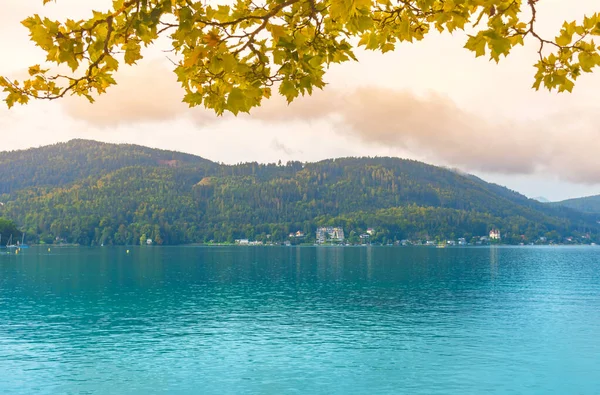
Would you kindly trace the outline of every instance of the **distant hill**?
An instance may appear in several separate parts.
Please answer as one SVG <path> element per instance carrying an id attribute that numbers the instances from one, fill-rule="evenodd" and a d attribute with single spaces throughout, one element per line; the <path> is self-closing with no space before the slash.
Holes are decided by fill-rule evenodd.
<path id="1" fill-rule="evenodd" d="M 583 212 L 589 213 L 600 214 L 600 195 L 578 198 L 570 199 L 554 203 L 552 205 L 566 207 Z"/>
<path id="2" fill-rule="evenodd" d="M 84 178 L 103 175 L 128 166 L 156 166 L 215 165 L 214 163 L 202 158 L 192 155 L 169 151 L 154 149 L 136 145 L 120 145 L 104 143 L 88 140 L 75 139 L 66 143 L 60 143 L 39 148 L 7 152 L 0 152 L 0 193 L 7 193 L 31 186 L 62 186 Z"/>
<path id="3" fill-rule="evenodd" d="M 596 239 L 599 229 L 595 215 L 579 212 L 565 207 L 543 204 L 508 189 L 473 176 L 415 161 L 395 158 L 339 158 L 312 163 L 290 162 L 284 165 L 252 163 L 221 165 L 197 156 L 130 145 L 107 144 L 84 140 L 76 140 L 66 143 L 22 151 L 0 153 L 0 200 L 6 204 L 0 207 L 0 215 L 15 220 L 27 233 L 28 240 L 48 243 L 59 240 L 87 245 L 102 244 L 136 244 L 148 237 L 159 243 L 172 244 L 215 241 L 231 241 L 241 238 L 276 241 L 286 240 L 290 232 L 302 231 L 308 236 L 302 241 L 311 241 L 318 226 L 342 225 L 350 241 L 358 241 L 367 228 L 376 229 L 371 241 L 385 242 L 406 239 L 473 237 L 487 235 L 491 228 L 499 228 L 507 242 L 536 241 L 541 235 L 558 241 L 568 237 Z"/>

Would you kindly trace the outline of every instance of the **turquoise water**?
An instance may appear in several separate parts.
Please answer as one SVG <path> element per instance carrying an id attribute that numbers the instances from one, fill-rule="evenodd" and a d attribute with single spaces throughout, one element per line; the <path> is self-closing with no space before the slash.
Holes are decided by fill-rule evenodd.
<path id="1" fill-rule="evenodd" d="M 0 256 L 0 393 L 171 394 L 505 394 L 600 394 L 600 248 L 390 248 L 197 247 L 132 248 L 129 256 L 124 248 L 29 249 L 18 256 Z"/>

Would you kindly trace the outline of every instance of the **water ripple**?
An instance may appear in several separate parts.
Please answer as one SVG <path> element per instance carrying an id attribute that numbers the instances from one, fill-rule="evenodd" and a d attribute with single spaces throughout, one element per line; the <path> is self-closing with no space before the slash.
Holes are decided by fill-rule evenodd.
<path id="1" fill-rule="evenodd" d="M 596 393 L 600 387 L 600 268 L 597 248 L 479 248 L 438 250 L 421 248 L 247 248 L 136 248 L 127 256 L 122 249 L 67 249 L 59 255 L 44 255 L 33 247 L 21 256 L 0 259 L 0 393 L 104 393 L 303 394 L 365 394 Z"/>

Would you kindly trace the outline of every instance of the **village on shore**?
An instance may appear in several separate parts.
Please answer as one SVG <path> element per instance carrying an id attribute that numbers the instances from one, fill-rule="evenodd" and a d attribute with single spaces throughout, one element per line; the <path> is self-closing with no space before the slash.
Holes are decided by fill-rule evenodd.
<path id="1" fill-rule="evenodd" d="M 464 237 L 455 239 L 442 239 L 438 238 L 412 239 L 397 240 L 392 242 L 383 243 L 379 241 L 373 241 L 376 231 L 374 228 L 368 228 L 365 233 L 357 235 L 353 234 L 349 237 L 345 237 L 344 229 L 341 227 L 321 227 L 317 229 L 314 239 L 309 239 L 304 232 L 298 231 L 294 233 L 290 233 L 287 240 L 283 242 L 274 242 L 257 240 L 241 239 L 235 240 L 235 245 L 246 246 L 271 245 L 283 245 L 287 246 L 298 245 L 306 245 L 329 246 L 333 245 L 342 246 L 360 246 L 375 245 L 398 246 L 427 246 L 439 248 L 457 246 L 480 246 L 506 244 L 512 244 L 503 242 L 502 235 L 498 229 L 491 229 L 488 235 L 474 236 L 468 239 Z M 595 243 L 589 242 L 589 236 L 582 236 L 581 241 L 571 236 L 559 241 L 550 239 L 542 236 L 533 242 L 523 242 L 516 244 L 521 246 L 528 245 L 578 245 L 582 244 L 591 245 L 595 245 Z"/>

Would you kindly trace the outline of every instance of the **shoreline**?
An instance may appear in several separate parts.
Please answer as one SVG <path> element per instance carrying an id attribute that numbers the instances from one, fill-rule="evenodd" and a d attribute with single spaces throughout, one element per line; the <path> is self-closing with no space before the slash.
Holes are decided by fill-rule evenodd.
<path id="1" fill-rule="evenodd" d="M 319 244 L 303 244 L 295 245 L 273 244 L 250 245 L 228 244 L 204 244 L 194 243 L 192 244 L 164 245 L 124 245 L 88 246 L 76 244 L 64 244 L 60 245 L 44 244 L 30 244 L 28 248 L 21 249 L 15 247 L 11 250 L 23 250 L 31 248 L 112 248 L 149 248 L 198 247 L 234 247 L 238 248 L 267 247 L 283 247 L 287 248 L 294 247 L 337 248 L 380 247 L 393 248 L 418 248 L 441 249 L 487 248 L 498 247 L 599 247 L 595 244 L 528 244 L 524 245 L 510 244 L 469 245 L 455 246 L 450 245 L 442 247 L 434 245 L 389 245 L 373 244 L 365 245 Z M 6 247 L 0 247 L 0 252 L 10 252 Z"/>

